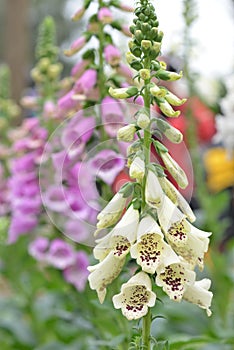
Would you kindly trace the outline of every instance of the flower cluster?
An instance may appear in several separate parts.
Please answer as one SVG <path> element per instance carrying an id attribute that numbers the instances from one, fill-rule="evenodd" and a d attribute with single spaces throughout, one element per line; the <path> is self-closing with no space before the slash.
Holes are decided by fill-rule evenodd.
<path id="1" fill-rule="evenodd" d="M 140 0 L 135 12 L 136 17 L 130 30 L 133 35 L 129 44 L 130 52 L 126 54 L 130 66 L 137 71 L 135 77 L 141 84 L 140 88 L 134 85 L 118 89 L 111 87 L 109 92 L 112 97 L 121 99 L 142 97 L 144 102 L 142 108 L 136 113 L 132 122 L 117 131 L 118 140 L 126 142 L 133 142 L 128 148 L 128 163 L 130 177 L 136 181 L 126 183 L 102 211 L 98 215 L 97 234 L 103 229 L 110 228 L 109 233 L 96 240 L 97 244 L 94 249 L 94 257 L 99 260 L 98 264 L 89 267 L 90 274 L 88 278 L 91 289 L 96 290 L 101 303 L 105 300 L 106 288 L 120 273 L 123 267 L 130 257 L 136 260 L 136 268 L 138 272 L 122 286 L 120 294 L 114 296 L 113 301 L 115 308 L 121 308 L 124 315 L 130 320 L 139 318 L 147 314 L 149 307 L 153 307 L 157 296 L 152 290 L 152 282 L 163 289 L 166 294 L 173 300 L 179 302 L 183 299 L 195 304 L 206 310 L 208 315 L 212 314 L 210 308 L 212 293 L 208 290 L 211 282 L 206 278 L 196 282 L 196 274 L 194 270 L 197 265 L 202 271 L 204 256 L 208 249 L 209 237 L 211 233 L 202 231 L 191 224 L 196 219 L 189 205 L 174 185 L 168 181 L 164 171 L 165 168 L 183 190 L 188 184 L 186 174 L 169 153 L 167 149 L 159 140 L 163 134 L 173 142 L 178 143 L 182 141 L 182 134 L 164 120 L 158 119 L 151 116 L 151 105 L 156 104 L 166 117 L 178 117 L 179 111 L 174 110 L 173 106 L 178 106 L 184 103 L 186 99 L 180 99 L 159 83 L 161 80 L 172 81 L 182 78 L 182 72 L 178 73 L 167 71 L 165 63 L 158 58 L 160 53 L 163 34 L 158 28 L 158 22 L 153 5 L 147 0 Z M 151 161 L 151 145 L 155 148 L 161 163 Z"/>
<path id="2" fill-rule="evenodd" d="M 63 240 L 58 238 L 51 241 L 46 237 L 37 237 L 37 238 L 29 244 L 29 253 L 37 260 L 44 265 L 49 265 L 63 271 L 63 275 L 65 280 L 69 283 L 73 284 L 78 291 L 83 291 L 85 287 L 88 273 L 87 269 L 88 263 L 88 257 L 86 253 L 82 251 L 74 251 L 74 248 L 69 244 Z"/>

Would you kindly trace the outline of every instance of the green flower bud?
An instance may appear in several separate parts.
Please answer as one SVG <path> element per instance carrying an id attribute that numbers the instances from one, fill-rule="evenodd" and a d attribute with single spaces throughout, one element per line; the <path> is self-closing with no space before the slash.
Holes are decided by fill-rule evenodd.
<path id="1" fill-rule="evenodd" d="M 170 81 L 175 81 L 181 79 L 183 75 L 182 70 L 179 74 L 174 72 L 170 72 L 165 70 L 161 70 L 156 73 L 156 74 L 158 78 L 163 80 Z"/>
<path id="2" fill-rule="evenodd" d="M 180 115 L 180 111 L 174 111 L 170 104 L 165 100 L 162 101 L 162 102 L 158 100 L 157 103 L 160 109 L 166 116 L 171 117 L 178 117 Z"/>
<path id="3" fill-rule="evenodd" d="M 186 98 L 182 99 L 181 99 L 169 91 L 168 91 L 165 96 L 166 101 L 172 105 L 175 106 L 180 106 L 186 102 L 187 100 Z"/>
<path id="4" fill-rule="evenodd" d="M 141 30 L 136 30 L 134 34 L 136 39 L 137 39 L 140 43 L 143 38 L 143 35 Z"/>
<path id="5" fill-rule="evenodd" d="M 144 34 L 149 33 L 151 29 L 150 25 L 147 23 L 142 23 L 141 25 L 141 29 Z"/>
<path id="6" fill-rule="evenodd" d="M 38 67 L 40 71 L 45 72 L 47 70 L 51 63 L 49 58 L 45 57 L 43 58 L 41 58 L 38 63 Z"/>
<path id="7" fill-rule="evenodd" d="M 161 69 L 161 67 L 160 62 L 153 60 L 151 62 L 151 70 L 156 71 L 160 69 Z"/>
<path id="8" fill-rule="evenodd" d="M 142 53 L 141 49 L 139 47 L 135 47 L 134 49 L 133 47 L 132 53 L 137 57 L 141 57 Z"/>
<path id="9" fill-rule="evenodd" d="M 155 52 L 154 53 L 156 54 L 157 57 L 160 52 L 161 48 L 161 43 L 155 42 L 154 41 L 153 46 L 151 50 Z"/>
<path id="10" fill-rule="evenodd" d="M 134 61 L 136 60 L 134 55 L 130 52 L 127 52 L 126 55 L 126 59 L 128 63 L 129 64 L 130 64 Z"/>
<path id="11" fill-rule="evenodd" d="M 157 41 L 161 42 L 163 38 L 164 34 L 162 31 L 160 31 L 157 36 Z"/>
<path id="12" fill-rule="evenodd" d="M 157 123 L 156 121 L 157 127 L 170 141 L 174 143 L 178 143 L 182 142 L 183 138 L 183 134 L 177 129 L 162 119 L 157 119 Z"/>
<path id="13" fill-rule="evenodd" d="M 129 65 L 132 67 L 132 68 L 138 71 L 142 69 L 143 67 L 143 65 L 140 61 L 136 60 L 134 61 Z"/>
<path id="14" fill-rule="evenodd" d="M 162 98 L 166 95 L 167 91 L 163 88 L 162 89 L 160 88 L 156 85 L 154 85 L 154 86 L 150 88 L 150 92 L 153 96 L 158 98 Z"/>
<path id="15" fill-rule="evenodd" d="M 150 78 L 150 70 L 148 69 L 140 69 L 139 74 L 140 74 L 140 78 L 143 80 L 149 80 Z"/>
<path id="16" fill-rule="evenodd" d="M 50 65 L 50 67 L 48 69 L 48 77 L 52 79 L 56 79 L 60 74 L 62 70 L 62 65 L 60 64 L 52 64 L 54 65 Z"/>
<path id="17" fill-rule="evenodd" d="M 149 50 L 152 46 L 152 44 L 150 40 L 143 40 L 142 39 L 141 44 L 142 49 L 147 50 Z"/>
<path id="18" fill-rule="evenodd" d="M 136 129 L 134 124 L 130 124 L 128 125 L 123 127 L 118 130 L 117 135 L 117 139 L 118 141 L 131 142 L 134 138 L 134 134 L 135 136 Z"/>
<path id="19" fill-rule="evenodd" d="M 150 119 L 147 113 L 144 112 L 144 113 L 139 112 L 137 115 L 137 125 L 142 129 L 146 129 L 149 125 L 150 123 Z"/>
<path id="20" fill-rule="evenodd" d="M 109 94 L 113 97 L 118 99 L 122 99 L 129 98 L 135 96 L 138 92 L 138 88 L 134 86 L 129 86 L 131 87 L 123 88 L 119 88 L 115 89 L 111 87 L 109 89 Z"/>

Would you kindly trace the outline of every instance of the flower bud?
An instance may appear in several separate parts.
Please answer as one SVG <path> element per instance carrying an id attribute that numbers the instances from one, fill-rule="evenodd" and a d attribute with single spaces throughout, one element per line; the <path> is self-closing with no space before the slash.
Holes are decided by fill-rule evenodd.
<path id="1" fill-rule="evenodd" d="M 160 152 L 160 155 L 168 171 L 173 177 L 176 181 L 180 188 L 186 188 L 188 184 L 188 180 L 186 175 L 182 168 L 178 165 L 176 161 L 172 158 L 168 152 Z"/>
<path id="2" fill-rule="evenodd" d="M 112 23 L 113 19 L 113 17 L 111 11 L 106 7 L 102 7 L 104 8 L 100 8 L 100 10 L 98 12 L 98 19 L 100 22 L 104 24 L 108 24 Z"/>
<path id="3" fill-rule="evenodd" d="M 186 102 L 187 100 L 186 98 L 182 99 L 179 98 L 174 94 L 169 91 L 168 91 L 165 96 L 166 101 L 172 105 L 175 106 L 180 106 Z"/>
<path id="4" fill-rule="evenodd" d="M 135 56 L 130 52 L 127 52 L 126 55 L 126 59 L 128 64 L 130 64 L 135 60 L 136 60 Z"/>
<path id="5" fill-rule="evenodd" d="M 139 71 L 140 77 L 142 80 L 149 80 L 150 78 L 150 70 L 148 69 L 142 69 Z"/>
<path id="6" fill-rule="evenodd" d="M 83 16 L 85 12 L 85 8 L 83 7 L 79 9 L 72 15 L 72 18 L 71 16 L 72 21 L 76 21 L 80 20 Z"/>
<path id="7" fill-rule="evenodd" d="M 160 88 L 156 85 L 150 88 L 150 93 L 155 97 L 159 98 L 163 98 L 166 94 L 166 91 L 163 87 L 162 89 Z"/>
<path id="8" fill-rule="evenodd" d="M 51 63 L 49 58 L 48 57 L 44 57 L 40 59 L 38 63 L 38 67 L 40 71 L 44 72 L 47 71 L 47 70 L 50 65 L 50 63 Z"/>
<path id="9" fill-rule="evenodd" d="M 161 43 L 155 42 L 154 43 L 152 47 L 151 52 L 152 50 L 157 57 L 160 52 L 161 48 Z"/>
<path id="10" fill-rule="evenodd" d="M 147 113 L 143 113 L 139 112 L 137 116 L 137 124 L 141 129 L 145 129 L 149 126 L 150 122 L 150 119 Z"/>
<path id="11" fill-rule="evenodd" d="M 157 77 L 160 79 L 168 81 L 175 81 L 181 79 L 183 75 L 182 71 L 181 70 L 179 74 L 174 72 L 170 72 L 165 70 L 161 70 L 157 72 Z"/>
<path id="12" fill-rule="evenodd" d="M 121 99 L 129 98 L 135 96 L 138 92 L 138 88 L 134 86 L 128 86 L 130 87 L 122 88 L 117 88 L 115 89 L 111 87 L 109 89 L 109 93 L 112 97 L 116 98 Z"/>
<path id="13" fill-rule="evenodd" d="M 133 161 L 131 165 L 130 164 L 129 174 L 131 178 L 134 178 L 138 180 L 138 181 L 142 181 L 144 177 L 145 173 L 145 164 L 141 157 L 137 156 L 136 156 Z"/>
<path id="14" fill-rule="evenodd" d="M 174 111 L 170 104 L 165 100 L 164 99 L 161 103 L 161 101 L 157 102 L 158 105 L 161 111 L 168 117 L 177 117 L 179 116 L 181 112 L 179 111 Z"/>
<path id="15" fill-rule="evenodd" d="M 150 40 L 142 40 L 141 42 L 141 46 L 143 50 L 149 50 L 152 46 L 152 44 Z"/>
<path id="16" fill-rule="evenodd" d="M 136 30 L 134 34 L 136 39 L 137 39 L 140 43 L 143 38 L 143 35 L 141 30 Z"/>
<path id="17" fill-rule="evenodd" d="M 119 129 L 117 133 L 117 137 L 118 141 L 130 142 L 133 141 L 136 130 L 135 126 L 134 124 L 130 124 L 128 125 L 123 127 Z"/>
<path id="18" fill-rule="evenodd" d="M 62 65 L 60 64 L 52 64 L 54 65 L 50 65 L 48 69 L 48 76 L 49 78 L 54 79 L 58 77 L 61 72 L 62 68 Z"/>
<path id="19" fill-rule="evenodd" d="M 178 143 L 182 142 L 183 138 L 183 134 L 176 128 L 171 125 L 162 119 L 157 119 L 157 127 L 170 141 L 174 143 Z"/>

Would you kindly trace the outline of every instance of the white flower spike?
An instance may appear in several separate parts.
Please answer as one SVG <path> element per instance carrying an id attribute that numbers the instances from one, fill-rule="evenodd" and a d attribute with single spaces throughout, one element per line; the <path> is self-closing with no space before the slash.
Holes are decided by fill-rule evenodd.
<path id="1" fill-rule="evenodd" d="M 117 310 L 121 308 L 124 316 L 129 320 L 138 319 L 146 315 L 148 311 L 148 307 L 154 307 L 156 299 L 156 294 L 152 290 L 151 282 L 149 277 L 145 272 L 140 272 L 135 275 L 126 283 L 122 285 L 121 289 L 121 293 L 114 296 L 113 301 L 114 306 Z"/>

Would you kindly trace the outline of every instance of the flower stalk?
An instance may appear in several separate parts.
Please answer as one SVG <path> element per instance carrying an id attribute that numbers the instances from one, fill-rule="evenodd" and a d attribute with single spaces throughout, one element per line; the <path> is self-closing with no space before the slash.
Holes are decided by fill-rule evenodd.
<path id="1" fill-rule="evenodd" d="M 124 316 L 129 320 L 142 318 L 142 349 L 151 350 L 151 309 L 155 304 L 156 298 L 155 287 L 151 282 L 162 288 L 169 297 L 175 301 L 180 302 L 183 298 L 205 309 L 209 317 L 212 293 L 208 291 L 209 283 L 202 283 L 198 299 L 190 294 L 197 290 L 195 266 L 203 270 L 203 259 L 208 247 L 210 233 L 201 231 L 192 225 L 189 221 L 193 222 L 195 218 L 189 205 L 178 191 L 168 184 L 167 176 L 169 172 L 181 189 L 187 186 L 187 176 L 160 140 L 163 133 L 174 143 L 180 143 L 183 138 L 181 133 L 167 123 L 151 117 L 151 110 L 156 106 L 167 117 L 178 117 L 180 113 L 175 107 L 184 103 L 187 99 L 181 99 L 160 85 L 161 81 L 174 81 L 182 78 L 182 72 L 178 73 L 167 71 L 165 62 L 159 59 L 163 34 L 158 28 L 158 22 L 154 7 L 149 0 L 140 0 L 137 5 L 133 25 L 129 27 L 133 37 L 129 43 L 129 51 L 126 56 L 130 67 L 136 71 L 134 80 L 138 79 L 138 86 L 134 85 L 116 88 L 110 87 L 109 92 L 112 97 L 119 99 L 141 99 L 141 107 L 135 115 L 133 121 L 118 130 L 117 139 L 126 142 L 132 142 L 127 151 L 129 172 L 131 178 L 136 179 L 136 182 L 128 182 L 120 190 L 118 197 L 128 198 L 128 209 L 118 223 L 112 228 L 112 218 L 118 220 L 118 216 L 107 211 L 113 204 L 107 206 L 99 217 L 98 232 L 104 222 L 105 228 L 110 228 L 109 234 L 97 240 L 97 245 L 94 249 L 94 256 L 100 263 L 88 268 L 91 272 L 89 279 L 91 288 L 97 291 L 100 301 L 104 302 L 107 286 L 119 276 L 123 267 L 128 261 L 127 257 L 129 253 L 136 262 L 137 273 L 121 286 L 121 293 L 113 296 L 113 304 L 116 309 L 121 309 Z M 160 162 L 151 162 L 151 148 L 153 144 Z M 119 210 L 115 206 L 114 211 L 118 214 L 123 210 L 122 201 Z"/>

